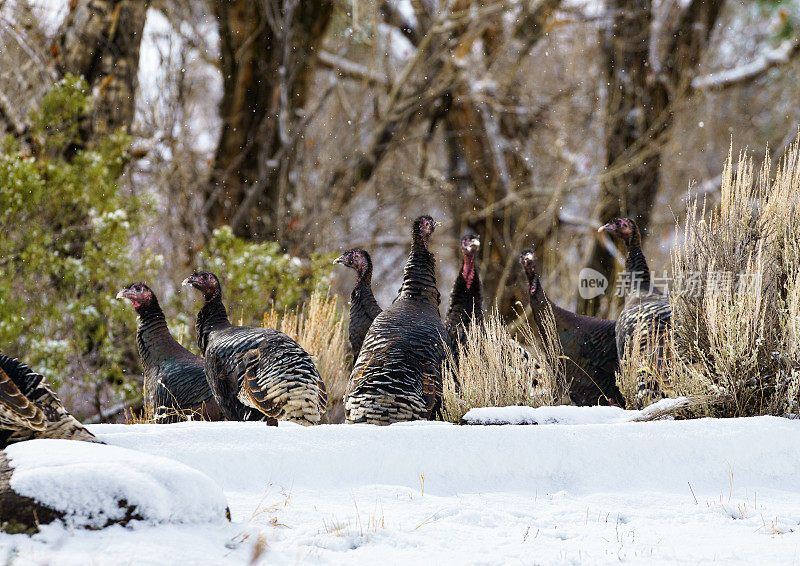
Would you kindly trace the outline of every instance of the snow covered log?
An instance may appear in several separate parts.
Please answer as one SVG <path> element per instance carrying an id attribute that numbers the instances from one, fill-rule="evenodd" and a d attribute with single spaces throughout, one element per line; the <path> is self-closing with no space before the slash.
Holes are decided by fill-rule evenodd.
<path id="1" fill-rule="evenodd" d="M 117 447 L 73 441 L 44 439 L 17 443 L 0 452 L 0 531 L 35 534 L 39 526 L 59 520 L 72 527 L 99 529 L 116 524 L 124 525 L 132 521 L 183 523 L 214 522 L 231 516 L 222 489 L 206 475 L 185 465 L 166 458 Z"/>
<path id="2" fill-rule="evenodd" d="M 5 452 L 0 451 L 0 531 L 12 534 L 21 533 L 33 534 L 38 531 L 38 524 L 47 524 L 62 517 L 64 513 L 52 509 L 37 502 L 33 499 L 17 493 L 9 486 L 13 471 Z"/>

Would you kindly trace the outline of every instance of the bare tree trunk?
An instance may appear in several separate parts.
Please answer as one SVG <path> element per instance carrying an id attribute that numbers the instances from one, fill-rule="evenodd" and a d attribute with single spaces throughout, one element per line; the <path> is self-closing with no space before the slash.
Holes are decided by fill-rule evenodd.
<path id="1" fill-rule="evenodd" d="M 287 173 L 297 137 L 295 129 L 300 124 L 297 115 L 306 103 L 319 49 L 333 12 L 333 0 L 217 0 L 214 6 L 218 20 L 224 88 L 220 111 L 223 125 L 205 208 L 206 220 L 211 228 L 230 223 L 238 236 L 259 239 L 280 239 L 284 204 L 289 197 Z"/>
<path id="2" fill-rule="evenodd" d="M 605 143 L 606 155 L 606 177 L 600 190 L 599 220 L 603 223 L 617 216 L 633 217 L 646 235 L 659 187 L 662 149 L 668 138 L 675 106 L 689 95 L 694 74 L 724 4 L 724 0 L 694 0 L 684 7 L 677 3 L 670 4 L 656 31 L 653 24 L 653 7 L 650 0 L 609 0 L 610 8 L 616 15 L 605 39 L 604 46 L 607 86 Z M 595 242 L 588 265 L 612 280 L 614 272 L 614 260 L 604 247 Z M 607 315 L 610 309 L 610 296 L 588 300 L 579 299 L 579 310 L 587 315 Z"/>
<path id="3" fill-rule="evenodd" d="M 70 73 L 83 76 L 92 88 L 94 100 L 91 129 L 86 134 L 86 140 L 89 145 L 96 139 L 124 126 L 129 131 L 134 116 L 140 44 L 150 0 L 87 0 L 71 4 L 71 8 L 51 47 L 59 75 Z"/>
<path id="4" fill-rule="evenodd" d="M 489 103 L 472 101 L 476 98 L 468 90 L 469 81 L 464 81 L 453 97 L 453 101 L 444 121 L 445 135 L 454 138 L 461 158 L 465 164 L 474 190 L 474 200 L 466 206 L 465 222 L 481 236 L 485 275 L 484 280 L 486 297 L 496 304 L 500 313 L 510 320 L 514 315 L 514 303 L 523 298 L 514 276 L 522 235 L 520 231 L 530 220 L 528 207 L 513 208 L 501 207 L 491 213 L 479 216 L 471 213 L 489 207 L 507 198 L 519 189 L 529 185 L 531 175 L 528 168 L 508 140 L 520 139 L 533 125 L 506 118 L 501 120 Z M 496 29 L 501 26 L 501 22 L 487 26 L 482 36 L 487 66 L 492 66 L 501 56 L 518 61 L 527 54 L 545 37 L 546 25 L 555 9 L 561 4 L 560 0 L 547 0 L 531 4 L 534 9 L 525 11 L 512 35 L 520 43 L 515 51 L 497 39 Z M 511 105 L 517 97 L 514 88 L 515 81 L 511 80 L 498 86 L 492 98 Z M 527 230 L 534 241 L 526 242 L 538 247 L 546 235 L 538 230 Z M 462 40 L 460 48 L 467 49 Z"/>
<path id="5" fill-rule="evenodd" d="M 546 24 L 562 0 L 545 0 L 527 5 L 515 29 L 505 41 L 501 41 L 502 13 L 495 4 L 472 0 L 459 0 L 451 5 L 449 14 L 428 9 L 427 2 L 414 2 L 417 27 L 413 28 L 390 3 L 383 3 L 384 16 L 387 22 L 398 27 L 415 46 L 418 52 L 390 89 L 389 100 L 364 149 L 333 175 L 330 185 L 334 210 L 340 208 L 374 175 L 395 139 L 401 139 L 413 124 L 428 123 L 429 137 L 437 124 L 441 124 L 448 148 L 452 180 L 458 193 L 453 200 L 454 216 L 460 219 L 454 228 L 457 234 L 468 225 L 481 235 L 484 264 L 488 271 L 484 277 L 488 301 L 497 301 L 503 314 L 511 317 L 517 294 L 513 273 L 522 227 L 526 224 L 528 212 L 501 206 L 489 214 L 475 212 L 491 207 L 528 183 L 530 171 L 509 141 L 530 128 L 532 124 L 508 117 L 501 118 L 487 99 L 509 101 L 515 98 L 513 76 L 491 93 L 473 91 L 473 75 L 461 66 L 453 65 L 453 59 L 467 57 L 475 40 L 482 39 L 485 57 L 482 63 L 487 70 L 501 58 L 513 60 L 511 68 L 516 69 L 520 60 L 546 35 Z M 486 10 L 485 15 L 466 21 L 459 18 L 471 10 Z M 444 25 L 450 16 L 460 23 L 450 26 Z"/>

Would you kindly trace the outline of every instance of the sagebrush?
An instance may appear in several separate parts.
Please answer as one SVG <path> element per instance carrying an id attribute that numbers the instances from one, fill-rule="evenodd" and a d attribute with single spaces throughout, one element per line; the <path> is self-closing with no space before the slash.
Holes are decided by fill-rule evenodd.
<path id="1" fill-rule="evenodd" d="M 712 206 L 707 201 L 691 203 L 683 228 L 684 240 L 672 252 L 672 327 L 665 341 L 666 355 L 655 364 L 645 359 L 635 359 L 636 347 L 621 361 L 620 383 L 627 400 L 632 400 L 632 385 L 645 371 L 654 374 L 672 395 L 691 396 L 695 401 L 689 415 L 725 417 L 761 415 L 797 415 L 800 385 L 800 200 L 800 145 L 798 141 L 789 148 L 770 179 L 771 164 L 768 156 L 755 174 L 752 158 L 740 156 L 737 163 L 730 155 L 724 169 L 719 202 Z"/>

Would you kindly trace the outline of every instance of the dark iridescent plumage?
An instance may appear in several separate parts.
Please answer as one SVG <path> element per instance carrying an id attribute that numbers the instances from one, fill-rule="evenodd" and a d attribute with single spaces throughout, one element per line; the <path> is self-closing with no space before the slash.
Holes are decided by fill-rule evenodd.
<path id="1" fill-rule="evenodd" d="M 441 369 L 451 340 L 438 312 L 440 297 L 436 284 L 434 255 L 428 250 L 428 239 L 436 226 L 430 217 L 424 216 L 414 220 L 412 249 L 405 267 L 402 287 L 392 305 L 377 316 L 370 327 L 350 378 L 345 398 L 346 422 L 381 424 L 431 418 L 441 403 L 442 380 Z"/>
<path id="2" fill-rule="evenodd" d="M 450 298 L 450 303 L 446 318 L 446 325 L 454 346 L 463 341 L 467 331 L 474 324 L 481 324 L 484 316 L 482 285 L 477 260 L 477 255 L 480 248 L 480 238 L 474 233 L 469 230 L 461 240 L 462 261 L 459 273 L 454 283 Z"/>
<path id="3" fill-rule="evenodd" d="M 349 339 L 354 363 L 357 358 L 365 337 L 373 321 L 382 310 L 375 299 L 371 286 L 373 268 L 370 256 L 364 249 L 355 248 L 345 252 L 333 263 L 338 263 L 354 269 L 359 276 L 351 294 L 349 317 Z"/>
<path id="4" fill-rule="evenodd" d="M 221 420 L 222 416 L 205 376 L 203 359 L 190 352 L 175 340 L 168 329 L 164 314 L 155 295 L 145 283 L 132 283 L 118 293 L 117 297 L 130 299 L 138 315 L 136 341 L 144 373 L 144 399 L 146 407 L 151 410 L 157 423 L 177 422 L 186 419 Z"/>
<path id="5" fill-rule="evenodd" d="M 551 302 L 544 292 L 535 268 L 535 255 L 533 250 L 523 250 L 520 260 L 527 277 L 529 285 L 529 293 L 534 325 L 541 336 L 545 331 L 544 323 L 548 308 L 552 310 L 558 336 L 565 356 L 565 369 L 569 396 L 576 405 L 582 406 L 605 405 L 612 404 L 624 407 L 625 402 L 616 384 L 616 372 L 618 368 L 618 361 L 614 321 L 580 315 L 561 308 Z"/>
<path id="6" fill-rule="evenodd" d="M 663 341 L 671 325 L 671 307 L 669 297 L 653 286 L 649 267 L 642 250 L 641 234 L 634 220 L 629 218 L 617 218 L 603 226 L 600 230 L 607 232 L 623 241 L 627 248 L 625 280 L 626 290 L 625 304 L 617 320 L 616 339 L 618 354 L 622 359 L 629 341 L 633 338 L 641 321 L 640 342 L 641 354 L 652 358 L 655 365 L 659 366 L 664 355 L 664 346 Z M 655 382 L 648 372 L 644 372 L 639 384 L 639 396 L 642 400 L 655 398 L 661 395 L 661 385 Z"/>
<path id="7" fill-rule="evenodd" d="M 325 411 L 327 396 L 325 387 L 308 353 L 284 333 L 272 329 L 234 326 L 230 322 L 223 304 L 219 282 L 215 275 L 208 272 L 196 272 L 184 281 L 203 292 L 206 303 L 198 313 L 196 326 L 199 346 L 204 355 L 206 375 L 215 397 L 224 415 L 231 420 L 248 420 L 254 409 L 269 418 L 295 421 L 304 424 L 318 424 Z"/>

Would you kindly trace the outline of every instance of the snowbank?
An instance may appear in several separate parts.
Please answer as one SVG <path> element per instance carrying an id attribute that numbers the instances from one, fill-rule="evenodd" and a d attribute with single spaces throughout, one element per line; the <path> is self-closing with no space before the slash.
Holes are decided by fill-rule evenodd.
<path id="1" fill-rule="evenodd" d="M 721 486 L 748 489 L 794 489 L 800 468 L 800 421 L 763 417 L 749 419 L 637 422 L 602 424 L 517 426 L 460 426 L 430 423 L 401 426 L 342 425 L 265 427 L 262 423 L 181 423 L 173 425 L 96 425 L 90 429 L 106 442 L 176 459 L 209 475 L 226 490 L 245 491 L 256 485 L 276 485 L 284 488 L 345 489 L 368 485 L 391 485 L 418 489 L 423 476 L 426 493 L 440 495 L 495 492 L 581 493 L 642 490 L 684 494 L 689 481 L 696 492 L 718 492 Z M 615 408 L 555 408 L 548 411 L 570 413 L 575 421 L 622 416 Z"/>
<path id="2" fill-rule="evenodd" d="M 0 563 L 7 548 L 15 566 L 109 564 L 163 565 L 206 564 L 222 565 L 371 564 L 617 564 L 787 564 L 797 560 L 800 543 L 800 422 L 768 417 L 725 420 L 626 422 L 637 415 L 613 409 L 558 408 L 536 410 L 537 426 L 457 426 L 440 423 L 415 423 L 386 427 L 333 425 L 265 427 L 263 423 L 182 423 L 170 425 L 97 425 L 89 428 L 106 442 L 176 459 L 207 474 L 223 488 L 231 509 L 232 523 L 137 524 L 132 528 L 113 527 L 95 531 L 50 525 L 34 536 L 0 534 Z"/>
<path id="3" fill-rule="evenodd" d="M 11 445 L 5 450 L 14 469 L 10 485 L 18 494 L 32 498 L 53 509 L 67 513 L 64 521 L 74 526 L 101 527 L 130 517 L 153 522 L 194 522 L 219 521 L 225 517 L 227 506 L 225 496 L 217 484 L 200 472 L 175 461 L 119 447 L 65 440 L 36 440 Z"/>

